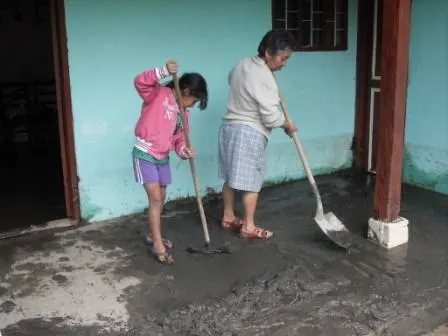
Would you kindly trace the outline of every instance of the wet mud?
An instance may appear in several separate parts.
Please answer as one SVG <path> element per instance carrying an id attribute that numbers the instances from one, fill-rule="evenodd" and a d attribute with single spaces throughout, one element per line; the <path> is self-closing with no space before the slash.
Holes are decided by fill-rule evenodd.
<path id="1" fill-rule="evenodd" d="M 275 232 L 274 239 L 267 241 L 245 241 L 219 227 L 219 219 L 222 212 L 222 201 L 219 194 L 210 194 L 205 203 L 213 246 L 229 245 L 235 253 L 228 255 L 197 255 L 185 253 L 186 246 L 203 246 L 203 236 L 194 200 L 185 200 L 180 203 L 167 205 L 164 214 L 165 236 L 174 241 L 176 265 L 169 267 L 158 264 L 153 260 L 144 241 L 146 219 L 144 215 L 130 217 L 101 225 L 95 224 L 73 232 L 54 236 L 22 238 L 0 245 L 0 314 L 13 314 L 21 307 L 10 293 L 13 287 L 2 287 L 10 265 L 17 261 L 17 253 L 25 244 L 27 253 L 61 251 L 57 266 L 22 263 L 16 273 L 32 272 L 33 276 L 26 279 L 16 278 L 30 294 L 41 276 L 49 276 L 57 287 L 68 288 L 73 280 L 70 274 L 77 271 L 70 254 L 64 255 L 70 246 L 109 257 L 104 263 L 93 263 L 89 266 L 92 273 L 119 283 L 126 279 L 139 279 L 130 286 L 124 287 L 115 300 L 128 315 L 124 324 L 116 324 L 113 316 L 86 316 L 84 325 L 67 324 L 68 316 L 34 318 L 26 317 L 2 329 L 2 336 L 15 335 L 199 335 L 327 335 L 331 336 L 348 335 L 422 335 L 448 319 L 448 243 L 448 197 L 404 186 L 402 215 L 410 220 L 410 244 L 388 251 L 380 248 L 365 240 L 368 219 L 372 208 L 372 189 L 350 175 L 333 175 L 318 178 L 326 211 L 333 211 L 356 237 L 349 251 L 330 242 L 313 221 L 315 206 L 313 196 L 307 182 L 303 181 L 267 188 L 262 193 L 257 215 L 258 224 Z"/>

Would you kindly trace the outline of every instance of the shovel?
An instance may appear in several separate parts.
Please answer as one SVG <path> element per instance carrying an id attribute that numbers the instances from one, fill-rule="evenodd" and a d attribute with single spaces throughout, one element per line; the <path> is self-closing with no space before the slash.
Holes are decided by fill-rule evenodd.
<path id="1" fill-rule="evenodd" d="M 327 237 L 340 247 L 347 249 L 355 242 L 353 234 L 349 232 L 340 220 L 331 212 L 324 213 L 321 197 L 316 183 L 310 168 L 304 151 L 298 135 L 298 130 L 293 135 L 293 140 L 307 175 L 309 181 L 316 199 L 317 207 L 314 219 L 317 224 Z M 285 118 L 288 122 L 292 122 L 286 107 L 280 90 L 279 89 L 280 100 L 280 104 L 284 114 Z"/>
<path id="2" fill-rule="evenodd" d="M 223 254 L 225 253 L 230 254 L 233 252 L 226 246 L 218 248 L 210 248 L 210 239 L 207 222 L 200 194 L 200 189 L 196 169 L 194 158 L 190 157 L 189 160 L 192 177 L 198 206 L 201 220 L 205 243 L 204 247 L 188 247 L 186 251 L 190 253 L 207 254 Z M 179 80 L 177 75 L 173 75 L 174 86 L 176 95 L 176 99 L 179 107 L 182 125 L 184 132 L 185 139 L 187 147 L 191 148 L 191 143 L 189 137 L 189 131 L 185 115 L 185 109 L 183 105 L 182 96 L 179 85 Z"/>

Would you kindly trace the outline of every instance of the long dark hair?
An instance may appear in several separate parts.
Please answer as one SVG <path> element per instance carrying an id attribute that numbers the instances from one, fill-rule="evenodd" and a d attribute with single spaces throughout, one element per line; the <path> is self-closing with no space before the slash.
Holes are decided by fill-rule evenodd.
<path id="1" fill-rule="evenodd" d="M 202 110 L 206 109 L 208 102 L 208 94 L 207 85 L 206 81 L 203 76 L 198 73 L 184 73 L 179 79 L 179 86 L 181 91 L 187 89 L 190 91 L 190 95 L 200 100 L 199 107 Z M 170 80 L 170 82 L 165 85 L 168 87 L 174 89 L 174 82 Z"/>

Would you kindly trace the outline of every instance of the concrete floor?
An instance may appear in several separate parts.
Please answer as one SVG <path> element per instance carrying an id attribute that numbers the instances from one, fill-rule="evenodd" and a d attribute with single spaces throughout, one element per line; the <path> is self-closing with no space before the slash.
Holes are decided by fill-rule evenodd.
<path id="1" fill-rule="evenodd" d="M 378 248 L 363 239 L 371 209 L 371 192 L 348 176 L 335 175 L 318 178 L 326 208 L 332 211 L 360 238 L 356 246 L 347 253 L 328 242 L 313 221 L 314 201 L 307 182 L 303 181 L 265 189 L 262 194 L 258 214 L 258 223 L 277 232 L 272 241 L 246 242 L 227 232 L 221 231 L 213 217 L 220 214 L 220 200 L 211 198 L 206 206 L 210 219 L 212 240 L 216 247 L 228 242 L 236 250 L 233 255 L 210 256 L 188 255 L 184 248 L 191 244 L 201 245 L 202 234 L 194 202 L 167 208 L 165 222 L 166 236 L 174 240 L 176 264 L 171 267 L 158 264 L 151 258 L 143 241 L 146 219 L 140 216 L 89 225 L 72 231 L 33 235 L 0 243 L 0 328 L 2 336 L 19 335 L 150 335 L 306 335 L 348 336 L 353 335 L 424 335 L 437 328 L 446 330 L 443 324 L 448 321 L 448 243 L 448 197 L 409 187 L 403 189 L 403 215 L 410 220 L 410 244 L 388 251 Z"/>

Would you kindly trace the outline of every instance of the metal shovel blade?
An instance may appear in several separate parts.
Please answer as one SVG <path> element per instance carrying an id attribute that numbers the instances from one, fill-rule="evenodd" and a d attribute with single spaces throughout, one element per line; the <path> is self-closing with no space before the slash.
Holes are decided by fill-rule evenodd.
<path id="1" fill-rule="evenodd" d="M 355 244 L 357 240 L 355 235 L 349 232 L 347 228 L 343 224 L 332 212 L 329 212 L 324 214 L 317 214 L 314 219 L 324 233 L 335 243 L 339 246 L 343 248 L 348 249 Z"/>

